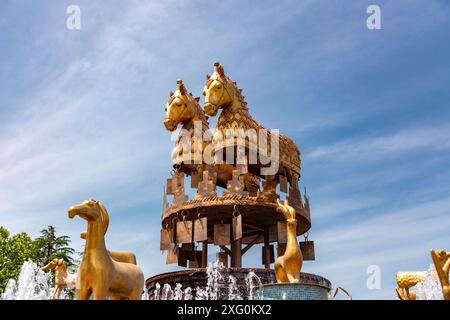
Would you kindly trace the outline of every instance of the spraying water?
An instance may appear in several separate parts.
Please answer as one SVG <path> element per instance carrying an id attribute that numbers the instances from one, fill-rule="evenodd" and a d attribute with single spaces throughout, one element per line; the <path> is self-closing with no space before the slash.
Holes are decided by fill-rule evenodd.
<path id="1" fill-rule="evenodd" d="M 430 265 L 430 268 L 425 272 L 426 274 L 425 280 L 422 282 L 420 282 L 410 289 L 416 292 L 416 300 L 444 300 L 443 295 L 440 283 L 437 274 L 436 270 L 434 265 Z"/>
<path id="2" fill-rule="evenodd" d="M 164 284 L 162 291 L 159 283 L 155 284 L 155 289 L 149 296 L 154 300 L 225 300 L 242 300 L 246 298 L 252 299 L 253 297 L 254 291 L 261 287 L 262 283 L 258 276 L 253 272 L 249 272 L 245 279 L 246 288 L 243 288 L 244 292 L 239 288 L 236 277 L 230 274 L 226 274 L 222 272 L 224 268 L 223 264 L 219 262 L 209 263 L 206 272 L 207 279 L 205 288 L 197 287 L 194 289 L 190 287 L 183 288 L 180 283 L 176 283 L 174 289 L 168 284 Z"/>
<path id="3" fill-rule="evenodd" d="M 51 286 L 51 275 L 43 272 L 39 267 L 30 260 L 28 260 L 22 265 L 18 280 L 10 279 L 8 282 L 4 292 L 1 296 L 1 300 L 47 300 L 53 295 L 53 289 Z"/>
<path id="4" fill-rule="evenodd" d="M 246 284 L 248 291 L 248 298 L 249 300 L 253 300 L 254 295 L 254 291 L 262 286 L 262 283 L 259 277 L 253 272 L 249 272 L 245 279 Z"/>

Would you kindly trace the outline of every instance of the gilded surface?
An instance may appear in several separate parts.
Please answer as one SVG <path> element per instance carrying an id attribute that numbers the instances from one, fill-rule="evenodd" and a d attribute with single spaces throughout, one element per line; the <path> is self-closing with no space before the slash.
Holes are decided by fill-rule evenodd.
<path id="1" fill-rule="evenodd" d="M 398 287 L 396 288 L 396 292 L 400 300 L 416 300 L 416 293 L 409 289 L 414 286 L 418 283 L 424 281 L 426 276 L 426 272 L 416 271 L 399 271 L 396 276 L 396 280 Z"/>
<path id="2" fill-rule="evenodd" d="M 219 109 L 222 109 L 216 128 L 218 132 L 224 132 L 228 129 L 232 129 L 236 134 L 236 139 L 240 129 L 246 130 L 253 129 L 259 132 L 266 129 L 251 116 L 248 110 L 247 104 L 241 90 L 233 80 L 226 76 L 223 67 L 219 62 L 214 63 L 214 73 L 210 76 L 207 75 L 206 84 L 203 91 L 205 97 L 204 108 L 207 115 L 212 116 L 217 115 Z M 300 153 L 298 147 L 289 137 L 279 134 L 279 151 L 281 171 L 286 171 L 288 176 L 291 180 L 291 184 L 296 184 L 300 174 Z M 246 141 L 246 147 L 259 153 L 270 153 L 271 132 L 267 130 L 268 150 L 261 150 L 261 147 L 251 141 Z M 216 143 L 221 143 L 220 138 Z M 217 141 L 217 135 L 213 138 Z M 226 135 L 222 133 L 222 138 Z"/>
<path id="3" fill-rule="evenodd" d="M 298 283 L 300 279 L 300 273 L 303 263 L 303 259 L 298 242 L 297 241 L 296 234 L 297 222 L 295 209 L 289 205 L 286 199 L 284 203 L 277 199 L 278 206 L 277 211 L 283 215 L 286 220 L 287 236 L 286 250 L 285 250 L 284 254 L 276 259 L 274 264 L 276 277 L 278 283 Z"/>
<path id="4" fill-rule="evenodd" d="M 446 252 L 445 250 L 432 250 L 431 253 L 432 259 L 436 268 L 436 269 L 442 289 L 443 295 L 445 300 L 450 300 L 450 282 L 449 278 L 450 262 L 450 252 Z"/>
<path id="5" fill-rule="evenodd" d="M 49 270 L 54 270 L 55 276 L 54 274 L 55 290 L 51 298 L 52 299 L 59 299 L 62 290 L 66 288 L 73 289 L 76 287 L 76 282 L 77 278 L 76 274 L 72 274 L 68 272 L 67 263 L 62 259 L 54 259 L 43 267 L 40 269 L 45 272 Z"/>
<path id="6" fill-rule="evenodd" d="M 101 202 L 93 200 L 89 200 L 68 209 L 68 215 L 70 219 L 79 216 L 87 221 L 88 226 L 86 236 L 86 244 L 82 260 L 79 269 L 78 282 L 79 286 L 76 291 L 76 300 L 85 300 L 89 299 L 91 295 L 94 300 L 103 300 L 108 296 L 112 299 L 116 300 L 121 299 L 140 300 L 144 284 L 144 275 L 139 267 L 132 263 L 118 262 L 113 259 L 106 247 L 104 236 L 109 224 L 109 216 L 104 206 Z"/>

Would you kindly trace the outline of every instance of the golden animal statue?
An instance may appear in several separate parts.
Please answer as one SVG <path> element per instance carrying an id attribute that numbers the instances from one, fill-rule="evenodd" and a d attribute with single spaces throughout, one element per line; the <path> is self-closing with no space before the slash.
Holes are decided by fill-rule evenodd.
<path id="1" fill-rule="evenodd" d="M 439 278 L 442 289 L 444 300 L 450 300 L 450 281 L 449 276 L 450 276 L 449 272 L 450 268 L 450 252 L 446 252 L 445 250 L 432 250 L 431 253 L 432 259 L 436 268 L 437 274 Z"/>
<path id="2" fill-rule="evenodd" d="M 296 236 L 297 222 L 295 209 L 288 204 L 288 200 L 285 200 L 284 203 L 277 199 L 278 206 L 276 211 L 283 215 L 286 220 L 287 234 L 287 242 L 284 254 L 276 259 L 274 265 L 276 278 L 278 283 L 298 283 L 300 279 L 300 273 L 303 262 L 303 257 Z"/>
<path id="3" fill-rule="evenodd" d="M 140 268 L 134 264 L 114 261 L 106 248 L 104 234 L 109 224 L 109 216 L 107 211 L 103 204 L 99 201 L 93 200 L 87 200 L 80 204 L 69 208 L 68 215 L 71 219 L 78 215 L 87 221 L 88 225 L 86 236 L 86 244 L 82 260 L 79 269 L 79 286 L 76 291 L 76 300 L 87 300 L 92 294 L 93 300 L 103 300 L 108 296 L 113 300 L 125 299 L 134 300 L 140 300 L 144 284 L 144 276 Z"/>
<path id="4" fill-rule="evenodd" d="M 163 122 L 167 130 L 172 132 L 176 130 L 180 124 L 184 132 L 180 132 L 180 134 L 176 141 L 175 146 L 172 152 L 172 159 L 176 168 L 189 175 L 197 174 L 201 177 L 204 170 L 210 165 L 213 167 L 214 155 L 214 149 L 211 143 L 213 138 L 209 128 L 208 117 L 203 109 L 199 106 L 199 97 L 195 98 L 192 93 L 188 93 L 186 88 L 182 81 L 178 79 L 176 92 L 170 92 L 168 101 L 165 105 L 165 116 Z M 217 166 L 216 170 L 217 176 L 211 177 L 217 185 L 226 188 L 228 181 L 232 179 L 232 172 L 235 168 L 225 163 Z M 254 176 L 248 174 L 244 174 L 244 182 L 247 191 L 256 192 L 258 188 Z M 205 161 L 205 157 L 209 157 L 209 160 Z M 188 136 L 183 136 L 186 132 Z M 185 151 L 190 149 L 190 153 Z M 196 124 L 200 125 L 197 129 Z"/>
<path id="5" fill-rule="evenodd" d="M 165 113 L 164 124 L 167 130 L 171 131 L 175 131 L 180 123 L 182 125 L 182 129 L 186 130 L 190 135 L 189 139 L 184 140 L 181 131 L 172 154 L 172 158 L 176 165 L 182 162 L 189 162 L 193 164 L 202 164 L 202 153 L 195 154 L 195 150 L 201 152 L 205 149 L 205 143 L 208 138 L 203 135 L 209 135 L 209 128 L 208 119 L 198 102 L 199 98 L 194 98 L 193 94 L 187 92 L 182 80 L 177 80 L 177 88 L 175 92 L 170 92 L 168 101 L 165 106 Z M 200 124 L 201 131 L 196 133 L 201 135 L 197 141 L 193 139 L 194 135 L 195 124 Z M 188 142 L 190 145 L 190 154 L 183 153 L 187 148 L 181 144 Z M 188 169 L 193 169 L 189 165 Z M 201 145 L 194 145 L 196 143 Z"/>
<path id="6" fill-rule="evenodd" d="M 75 289 L 76 285 L 77 275 L 69 273 L 66 261 L 62 259 L 54 259 L 40 269 L 45 272 L 49 270 L 54 270 L 55 274 L 55 290 L 51 298 L 54 299 L 59 299 L 62 290 L 66 288 L 71 289 Z"/>
<path id="7" fill-rule="evenodd" d="M 414 286 L 418 283 L 424 281 L 426 276 L 426 272 L 416 271 L 399 271 L 396 276 L 396 280 L 398 287 L 396 288 L 396 292 L 400 300 L 416 300 L 416 293 L 409 289 Z"/>
<path id="8" fill-rule="evenodd" d="M 111 258 L 118 262 L 122 262 L 131 263 L 137 265 L 137 260 L 135 254 L 131 252 L 123 251 L 109 251 L 108 249 L 109 255 L 110 253 Z M 87 233 L 88 232 L 84 231 L 80 233 L 80 237 L 85 240 L 86 238 Z M 107 231 L 107 226 L 104 231 L 105 235 Z"/>
<path id="9" fill-rule="evenodd" d="M 257 135 L 262 130 L 266 130 L 263 126 L 253 119 L 248 110 L 247 103 L 241 91 L 233 80 L 225 75 L 223 66 L 219 63 L 215 61 L 214 66 L 214 73 L 210 76 L 206 75 L 206 84 L 203 90 L 203 94 L 205 97 L 204 108 L 207 115 L 212 116 L 217 115 L 219 109 L 222 109 L 216 126 L 215 143 L 220 144 L 224 136 L 229 141 L 227 132 L 234 132 L 233 141 L 235 148 L 238 144 L 237 141 L 242 132 L 247 132 L 254 131 Z M 289 137 L 279 134 L 279 159 L 275 159 L 279 162 L 278 172 L 274 174 L 283 174 L 288 178 L 292 186 L 297 186 L 300 175 L 301 166 L 300 159 L 300 153 L 296 144 Z M 246 154 L 255 153 L 259 155 L 259 159 L 266 154 L 269 158 L 271 154 L 271 132 L 267 129 L 267 150 L 261 150 L 262 146 L 253 139 L 246 139 L 245 144 Z M 262 176 L 260 168 L 264 166 L 260 163 L 256 164 L 249 163 L 248 168 L 249 172 L 258 176 Z"/>

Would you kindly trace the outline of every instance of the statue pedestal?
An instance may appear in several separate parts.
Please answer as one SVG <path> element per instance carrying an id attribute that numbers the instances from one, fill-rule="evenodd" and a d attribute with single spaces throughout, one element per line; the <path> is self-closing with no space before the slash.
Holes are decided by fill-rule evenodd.
<path id="1" fill-rule="evenodd" d="M 256 300 L 328 300 L 329 287 L 317 284 L 295 283 L 277 283 L 271 284 L 264 285 L 256 291 L 254 296 Z"/>

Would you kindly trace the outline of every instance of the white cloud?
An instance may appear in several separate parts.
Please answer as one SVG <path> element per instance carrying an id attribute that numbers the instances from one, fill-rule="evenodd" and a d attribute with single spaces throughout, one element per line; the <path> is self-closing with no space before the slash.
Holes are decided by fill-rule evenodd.
<path id="1" fill-rule="evenodd" d="M 377 159 L 381 157 L 386 158 L 393 158 L 409 152 L 425 150 L 445 150 L 450 148 L 450 141 L 448 138 L 450 135 L 450 126 L 440 126 L 436 127 L 424 127 L 408 128 L 391 135 L 387 135 L 369 138 L 354 138 L 338 142 L 332 145 L 328 145 L 317 147 L 306 155 L 312 159 L 323 158 L 346 159 L 358 160 Z"/>
<path id="2" fill-rule="evenodd" d="M 395 272 L 405 269 L 420 270 L 427 269 L 431 261 L 429 254 L 431 248 L 446 248 L 450 247 L 448 232 L 450 228 L 450 198 L 446 197 L 433 201 L 421 203 L 412 203 L 408 206 L 396 209 L 381 211 L 368 217 L 363 214 L 356 213 L 352 220 L 338 221 L 324 230 L 320 230 L 314 233 L 314 239 L 316 243 L 316 255 L 317 261 L 312 265 L 306 265 L 306 270 L 323 275 L 330 278 L 335 286 L 342 286 L 354 293 L 355 298 L 372 298 L 373 293 L 386 297 L 395 298 L 395 293 L 392 289 L 395 285 Z M 379 293 L 365 289 L 366 269 L 368 265 L 379 265 L 382 270 L 382 277 L 383 293 Z"/>
<path id="3" fill-rule="evenodd" d="M 382 199 L 375 197 L 359 196 L 355 195 L 351 197 L 343 197 L 338 199 L 334 199 L 330 198 L 323 202 L 312 206 L 312 209 L 314 213 L 313 218 L 326 219 L 334 218 L 338 216 L 351 213 L 355 211 L 359 211 L 377 206 L 383 203 Z"/>

